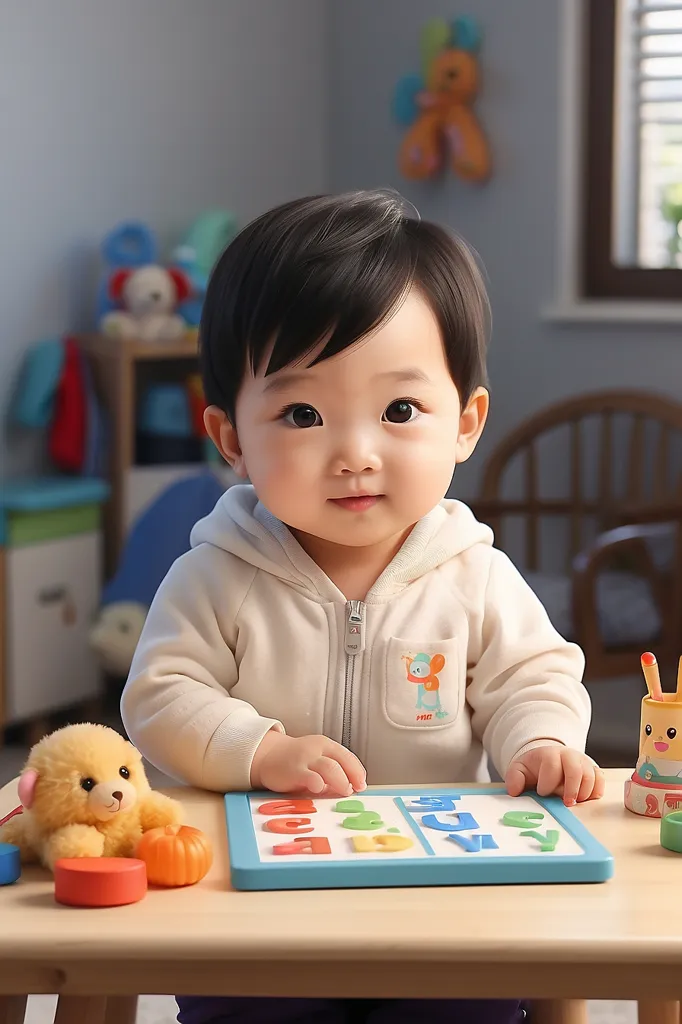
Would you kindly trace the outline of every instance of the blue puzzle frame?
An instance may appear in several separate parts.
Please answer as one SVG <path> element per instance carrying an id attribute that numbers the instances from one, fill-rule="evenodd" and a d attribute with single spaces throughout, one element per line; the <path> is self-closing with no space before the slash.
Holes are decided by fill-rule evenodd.
<path id="1" fill-rule="evenodd" d="M 391 859 L 388 853 L 380 860 L 339 862 L 312 855 L 304 861 L 291 862 L 285 857 L 282 863 L 260 862 L 250 807 L 250 799 L 286 799 L 292 796 L 261 792 L 226 794 L 225 804 L 232 886 L 238 890 L 271 890 L 486 885 L 601 883 L 613 877 L 613 856 L 590 833 L 558 797 L 541 797 L 533 793 L 526 793 L 545 811 L 552 816 L 583 850 L 583 854 L 522 857 L 506 856 L 484 858 L 474 855 L 449 858 L 436 857 Z M 358 795 L 363 801 L 376 797 L 460 796 L 507 793 L 503 787 L 481 787 L 395 788 L 369 788 Z"/>

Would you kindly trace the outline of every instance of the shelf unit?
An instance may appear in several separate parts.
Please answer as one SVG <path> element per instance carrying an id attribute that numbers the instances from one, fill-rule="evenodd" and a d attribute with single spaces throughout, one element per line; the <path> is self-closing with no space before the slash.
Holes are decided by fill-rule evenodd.
<path id="1" fill-rule="evenodd" d="M 145 384 L 160 379 L 181 380 L 198 369 L 198 342 L 196 330 L 176 341 L 159 343 L 115 339 L 99 334 L 77 335 L 76 340 L 84 357 L 88 362 L 97 396 L 109 420 L 108 480 L 111 486 L 111 497 L 104 511 L 105 567 L 107 577 L 115 570 L 131 520 L 154 495 L 176 477 L 199 469 L 202 463 L 165 464 L 137 466 L 135 460 L 135 427 L 139 396 Z M 227 486 L 236 480 L 229 467 L 215 466 L 215 470 Z"/>

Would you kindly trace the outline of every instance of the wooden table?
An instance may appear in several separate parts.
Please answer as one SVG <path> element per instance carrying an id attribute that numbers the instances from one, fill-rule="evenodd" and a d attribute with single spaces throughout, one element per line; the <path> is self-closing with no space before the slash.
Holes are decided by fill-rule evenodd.
<path id="1" fill-rule="evenodd" d="M 666 852 L 658 843 L 659 822 L 633 816 L 623 808 L 622 786 L 628 772 L 608 770 L 606 799 L 579 807 L 576 813 L 616 858 L 615 878 L 600 885 L 438 888 L 252 893 L 230 891 L 223 804 L 219 796 L 188 790 L 174 791 L 184 804 L 186 822 L 207 831 L 215 846 L 213 870 L 199 886 L 181 890 L 151 891 L 139 905 L 109 910 L 78 910 L 56 905 L 50 876 L 39 869 L 26 869 L 18 885 L 0 888 L 0 1024 L 20 1024 L 27 993 L 59 993 L 57 1024 L 130 1024 L 138 993 L 409 997 L 521 997 L 539 1001 L 535 1021 L 571 1024 L 585 1021 L 583 998 L 641 1000 L 640 1019 L 648 1024 L 678 1024 L 682 979 L 682 856 Z M 17 804 L 16 782 L 0 790 L 0 817 Z"/>

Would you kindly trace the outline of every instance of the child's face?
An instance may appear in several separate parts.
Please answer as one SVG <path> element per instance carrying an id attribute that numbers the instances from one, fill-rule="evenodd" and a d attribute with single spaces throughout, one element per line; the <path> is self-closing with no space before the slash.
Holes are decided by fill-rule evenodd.
<path id="1" fill-rule="evenodd" d="M 209 410 L 206 421 L 210 433 L 237 472 L 250 479 L 264 507 L 294 530 L 335 544 L 352 547 L 381 544 L 405 531 L 436 505 L 448 490 L 455 464 L 469 458 L 484 426 L 488 402 L 487 392 L 480 388 L 463 414 L 457 389 L 450 375 L 437 322 L 427 303 L 413 291 L 396 314 L 380 329 L 355 346 L 310 368 L 291 366 L 265 378 L 262 373 L 246 376 L 237 398 L 236 431 L 219 410 Z"/>

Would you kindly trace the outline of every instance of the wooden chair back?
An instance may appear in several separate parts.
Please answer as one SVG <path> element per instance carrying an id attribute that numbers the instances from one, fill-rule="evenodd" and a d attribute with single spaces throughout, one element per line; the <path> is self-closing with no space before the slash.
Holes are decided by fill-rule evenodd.
<path id="1" fill-rule="evenodd" d="M 605 391 L 574 397 L 537 412 L 506 436 L 488 458 L 475 511 L 495 529 L 497 547 L 505 548 L 505 524 L 509 517 L 522 517 L 525 553 L 522 562 L 532 572 L 542 568 L 541 524 L 545 519 L 562 520 L 568 527 L 562 562 L 565 571 L 570 571 L 574 558 L 600 533 L 620 525 L 677 519 L 682 511 L 682 404 L 666 396 L 636 391 Z M 514 495 L 504 494 L 509 477 L 516 486 Z M 543 464 L 541 448 L 547 441 L 548 447 Z M 546 486 L 543 480 L 544 466 L 549 467 Z"/>

